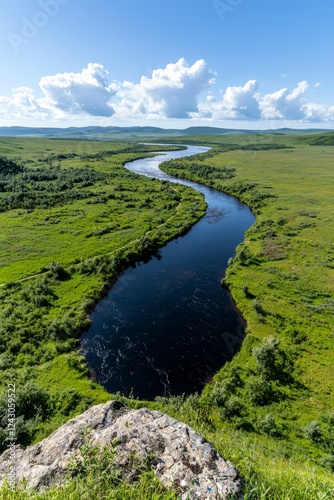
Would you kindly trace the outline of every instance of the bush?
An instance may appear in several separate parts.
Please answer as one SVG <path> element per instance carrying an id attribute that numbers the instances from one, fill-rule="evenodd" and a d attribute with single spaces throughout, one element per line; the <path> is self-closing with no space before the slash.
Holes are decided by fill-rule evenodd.
<path id="1" fill-rule="evenodd" d="M 10 353 L 6 352 L 0 355 L 0 370 L 5 370 L 11 367 L 13 363 L 13 359 Z"/>
<path id="2" fill-rule="evenodd" d="M 229 382 L 225 381 L 223 381 L 215 384 L 211 393 L 211 399 L 212 403 L 218 406 L 224 406 L 230 394 L 230 392 L 231 386 Z"/>
<path id="3" fill-rule="evenodd" d="M 52 339 L 56 339 L 59 338 L 64 340 L 67 339 L 70 332 L 70 327 L 66 322 L 64 323 L 56 319 L 49 325 L 48 329 L 48 333 L 49 335 Z"/>
<path id="4" fill-rule="evenodd" d="M 232 396 L 226 403 L 224 408 L 222 412 L 222 416 L 226 418 L 228 418 L 236 416 L 241 416 L 243 412 L 244 408 L 244 406 L 241 400 L 236 396 Z"/>
<path id="5" fill-rule="evenodd" d="M 23 386 L 19 387 L 16 393 L 16 411 L 18 416 L 23 416 L 25 420 L 41 418 L 44 419 L 48 417 L 52 410 L 52 405 L 50 396 L 47 390 L 37 384 L 33 381 L 28 381 Z"/>
<path id="6" fill-rule="evenodd" d="M 315 443 L 319 443 L 321 441 L 322 437 L 322 432 L 319 423 L 316 421 L 311 421 L 304 429 L 304 434 L 307 439 Z"/>
<path id="7" fill-rule="evenodd" d="M 261 418 L 258 418 L 257 423 L 257 428 L 261 431 L 271 436 L 276 437 L 280 436 L 281 433 L 277 425 L 273 415 L 270 413 Z"/>
<path id="8" fill-rule="evenodd" d="M 255 298 L 253 294 L 249 291 L 249 289 L 247 285 L 243 285 L 242 288 L 242 290 L 246 298 L 251 298 L 249 299 L 253 298 L 253 299 Z"/>
<path id="9" fill-rule="evenodd" d="M 236 387 L 242 387 L 244 384 L 242 379 L 240 375 L 240 368 L 234 365 L 232 365 L 229 370 L 229 376 L 228 380 L 230 385 Z"/>
<path id="10" fill-rule="evenodd" d="M 333 472 L 334 472 L 334 455 L 332 454 L 327 454 L 321 461 L 321 465 L 326 468 Z"/>
<path id="11" fill-rule="evenodd" d="M 325 413 L 321 415 L 322 420 L 333 428 L 334 428 L 334 411 L 326 413 Z"/>
<path id="12" fill-rule="evenodd" d="M 237 255 L 237 258 L 241 264 L 246 265 L 250 263 L 252 259 L 252 255 L 248 247 L 243 247 Z"/>
<path id="13" fill-rule="evenodd" d="M 89 375 L 89 371 L 85 358 L 81 355 L 77 353 L 71 353 L 68 357 L 67 359 L 68 367 L 72 370 L 77 372 L 83 375 Z"/>
<path id="14" fill-rule="evenodd" d="M 248 382 L 247 387 L 247 392 L 249 397 L 253 404 L 260 406 L 263 406 L 268 404 L 277 398 L 277 394 L 272 385 L 272 382 L 260 375 L 261 376 L 255 377 Z"/>
<path id="15" fill-rule="evenodd" d="M 260 302 L 256 297 L 253 301 L 252 305 L 254 310 L 255 310 L 256 314 L 260 315 L 261 316 L 266 316 L 267 314 L 265 310 L 263 308 Z"/>
<path id="16" fill-rule="evenodd" d="M 283 380 L 287 378 L 291 377 L 292 363 L 288 358 L 284 351 L 280 347 L 280 341 L 275 337 L 270 337 L 265 339 L 260 346 L 254 348 L 252 352 L 253 356 L 257 362 L 258 372 L 266 378 Z"/>
<path id="17" fill-rule="evenodd" d="M 56 279 L 60 280 L 65 279 L 68 275 L 67 271 L 63 268 L 63 266 L 56 262 L 52 261 L 50 263 L 45 269 L 49 271 Z"/>

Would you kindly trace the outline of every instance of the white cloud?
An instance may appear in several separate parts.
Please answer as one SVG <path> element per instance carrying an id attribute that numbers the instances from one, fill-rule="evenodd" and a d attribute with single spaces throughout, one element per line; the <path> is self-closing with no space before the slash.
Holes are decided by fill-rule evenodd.
<path id="1" fill-rule="evenodd" d="M 297 86 L 290 92 L 287 88 L 283 88 L 273 93 L 261 95 L 257 91 L 259 86 L 256 80 L 251 80 L 242 86 L 227 87 L 225 92 L 221 92 L 222 96 L 221 100 L 212 99 L 212 95 L 208 95 L 205 102 L 200 103 L 199 107 L 202 117 L 214 120 L 279 120 L 299 122 L 329 122 L 334 121 L 334 106 L 326 106 L 313 103 L 307 102 L 305 95 L 310 86 L 306 81 L 299 82 Z M 318 88 L 321 83 L 317 83 L 311 88 Z"/>
<path id="2" fill-rule="evenodd" d="M 208 95 L 207 103 L 202 103 L 200 106 L 200 110 L 204 116 L 210 116 L 214 119 L 256 119 L 260 118 L 259 104 L 255 93 L 258 87 L 258 84 L 256 80 L 250 80 L 243 86 L 235 86 L 227 87 L 226 91 L 224 92 L 221 100 L 213 101 Z"/>
<path id="3" fill-rule="evenodd" d="M 51 119 L 59 117 L 54 109 L 42 98 L 36 98 L 34 90 L 27 87 L 20 87 L 15 89 L 14 88 L 12 97 L 0 96 L 0 117 L 4 119 L 16 120 L 25 119 Z"/>
<path id="4" fill-rule="evenodd" d="M 190 114 L 198 111 L 197 97 L 202 91 L 210 86 L 214 81 L 215 73 L 206 68 L 206 64 L 204 60 L 198 60 L 191 67 L 183 57 L 175 63 L 168 64 L 165 68 L 153 70 L 151 77 L 142 76 L 139 84 L 135 84 L 130 82 L 124 82 L 121 89 L 116 95 L 122 99 L 116 108 L 121 116 L 126 116 L 147 115 L 151 118 L 189 118 Z"/>
<path id="5" fill-rule="evenodd" d="M 64 73 L 51 76 L 44 76 L 39 83 L 39 98 L 33 89 L 25 87 L 14 89 L 11 96 L 0 96 L 0 116 L 2 123 L 11 124 L 32 123 L 37 121 L 41 123 L 87 124 L 92 123 L 105 125 L 138 120 L 171 121 L 182 124 L 188 119 L 204 121 L 217 124 L 223 120 L 238 122 L 239 127 L 243 122 L 255 123 L 262 121 L 284 121 L 304 123 L 311 122 L 334 122 L 334 106 L 327 106 L 310 102 L 306 99 L 307 91 L 314 92 L 321 86 L 320 81 L 311 86 L 305 81 L 300 82 L 291 92 L 287 87 L 272 93 L 260 94 L 257 80 L 249 80 L 244 85 L 227 87 L 215 95 L 210 88 L 215 81 L 215 73 L 207 67 L 205 61 L 201 59 L 190 65 L 182 58 L 175 63 L 166 64 L 166 67 L 154 70 L 150 76 L 142 76 L 139 82 L 126 81 L 119 83 L 110 80 L 108 71 L 100 64 L 91 63 L 79 73 Z M 199 101 L 201 95 L 206 89 L 208 95 Z"/>
<path id="6" fill-rule="evenodd" d="M 302 106 L 302 110 L 304 115 L 305 121 L 312 122 L 334 122 L 334 106 L 327 106 L 314 103 L 306 103 Z"/>
<path id="7" fill-rule="evenodd" d="M 94 116 L 104 116 L 111 117 L 114 113 L 114 109 L 109 103 L 111 98 L 115 93 L 115 85 L 108 85 L 108 73 L 101 64 L 90 63 L 87 68 L 83 69 L 81 73 L 65 73 L 52 76 L 46 76 L 42 78 L 39 85 L 45 95 L 46 99 L 55 107 L 66 113 L 76 114 L 85 113 Z"/>
<path id="8" fill-rule="evenodd" d="M 259 96 L 259 105 L 261 112 L 261 117 L 264 119 L 287 119 L 300 120 L 304 118 L 302 108 L 305 101 L 302 97 L 310 85 L 305 81 L 302 82 L 298 83 L 297 87 L 290 93 L 288 89 L 284 88 L 274 93 L 265 95 L 262 97 Z"/>
<path id="9" fill-rule="evenodd" d="M 36 98 L 34 90 L 26 87 L 15 88 L 11 97 L 0 96 L 0 117 L 7 120 L 27 119 L 44 120 L 56 120 L 69 118 L 74 115 L 86 115 L 104 117 L 110 117 L 115 113 L 109 102 L 116 90 L 116 83 L 108 84 L 107 76 L 108 72 L 99 64 L 90 64 L 79 73 L 66 73 L 43 77 L 39 82 L 39 86 L 43 93 L 42 97 Z"/>

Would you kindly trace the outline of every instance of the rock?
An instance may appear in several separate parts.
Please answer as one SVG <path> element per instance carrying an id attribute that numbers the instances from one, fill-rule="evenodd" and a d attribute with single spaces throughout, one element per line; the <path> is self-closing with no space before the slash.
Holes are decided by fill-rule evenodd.
<path id="1" fill-rule="evenodd" d="M 131 457 L 135 452 L 141 461 L 149 460 L 157 475 L 165 486 L 175 488 L 183 499 L 225 499 L 229 498 L 242 499 L 242 480 L 236 468 L 230 463 L 223 459 L 207 441 L 190 427 L 160 412 L 146 409 L 130 410 L 116 400 L 95 406 L 65 424 L 44 440 L 25 449 L 16 448 L 16 481 L 20 482 L 24 479 L 29 487 L 39 489 L 55 484 L 63 484 L 71 460 L 76 459 L 80 460 L 80 447 L 86 442 L 103 447 L 116 440 L 116 462 L 122 467 L 131 462 Z M 10 450 L 6 450 L 0 457 L 0 485 L 9 472 L 11 461 Z"/>

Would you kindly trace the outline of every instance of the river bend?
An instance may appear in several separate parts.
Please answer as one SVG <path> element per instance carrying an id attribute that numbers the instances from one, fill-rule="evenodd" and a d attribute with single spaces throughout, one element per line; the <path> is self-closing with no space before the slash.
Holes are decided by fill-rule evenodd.
<path id="1" fill-rule="evenodd" d="M 244 336 L 244 324 L 227 291 L 222 288 L 220 282 L 225 273 L 228 259 L 234 255 L 237 245 L 243 241 L 245 231 L 253 224 L 255 217 L 247 206 L 233 197 L 221 192 L 190 181 L 174 178 L 161 171 L 158 166 L 162 161 L 189 156 L 206 151 L 210 148 L 188 146 L 187 150 L 160 153 L 153 158 L 142 159 L 127 163 L 125 167 L 136 173 L 191 186 L 204 194 L 208 207 L 205 215 L 187 234 L 171 241 L 147 262 L 141 262 L 125 271 L 112 288 L 107 297 L 101 300 L 91 317 L 92 323 L 81 339 L 82 350 L 96 380 L 111 393 L 119 392 L 143 399 L 152 399 L 157 396 L 166 395 L 189 394 L 202 389 L 204 385 L 239 349 Z"/>

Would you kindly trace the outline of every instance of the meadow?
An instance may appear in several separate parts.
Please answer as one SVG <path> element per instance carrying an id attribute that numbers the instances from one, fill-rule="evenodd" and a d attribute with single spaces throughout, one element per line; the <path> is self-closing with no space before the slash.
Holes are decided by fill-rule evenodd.
<path id="1" fill-rule="evenodd" d="M 193 136 L 174 141 L 212 146 L 208 153 L 163 164 L 162 169 L 171 174 L 197 181 L 236 196 L 251 207 L 257 218 L 230 263 L 222 285 L 228 288 L 247 324 L 247 335 L 238 355 L 208 382 L 202 393 L 187 397 L 158 398 L 154 401 L 140 401 L 116 395 L 129 406 L 159 409 L 191 425 L 213 443 L 221 454 L 237 466 L 245 479 L 245 499 L 301 500 L 334 498 L 334 380 L 333 376 L 334 346 L 334 289 L 333 134 L 279 134 Z M 77 333 L 87 325 L 87 314 L 123 268 L 144 254 L 148 254 L 177 234 L 186 230 L 204 213 L 205 203 L 200 195 L 189 189 L 135 176 L 121 167 L 124 162 L 150 153 L 150 147 L 123 143 L 6 138 L 0 140 L 0 154 L 29 170 L 74 170 L 74 180 L 68 174 L 69 192 L 86 190 L 88 196 L 69 200 L 50 197 L 51 206 L 14 207 L 0 213 L 1 235 L 0 266 L 1 326 L 0 382 L 3 388 L 0 407 L 1 441 L 5 438 L 5 408 L 7 384 L 14 380 L 17 386 L 19 436 L 23 445 L 38 441 L 71 417 L 92 405 L 113 398 L 89 377 L 88 369 L 77 350 Z M 47 494 L 16 493 L 16 498 L 88 498 L 94 483 L 96 495 L 107 498 L 137 498 L 125 483 L 108 481 L 102 472 L 109 467 L 101 458 L 99 473 L 89 467 L 84 478 Z M 139 479 L 138 498 L 174 498 L 171 492 L 162 491 L 145 469 Z M 65 180 L 55 171 L 52 180 L 35 181 L 56 184 Z M 4 487 L 0 498 L 14 498 Z M 82 169 L 80 183 L 92 183 L 79 187 L 77 169 Z M 144 497 L 147 480 L 153 489 Z M 37 277 L 24 281 L 17 281 L 39 273 Z M 52 194 L 67 193 L 53 188 Z"/>
<path id="2" fill-rule="evenodd" d="M 211 408 L 217 418 L 239 430 L 244 430 L 258 442 L 264 442 L 264 436 L 270 436 L 270 445 L 276 454 L 287 460 L 296 459 L 313 467 L 322 466 L 334 472 L 334 383 L 333 372 L 334 350 L 334 246 L 333 242 L 334 226 L 333 197 L 334 173 L 332 163 L 334 152 L 333 133 L 323 135 L 315 134 L 259 134 L 254 142 L 254 136 L 238 136 L 239 150 L 230 136 L 208 138 L 213 149 L 205 155 L 163 164 L 161 168 L 171 174 L 192 179 L 235 195 L 251 207 L 256 216 L 256 222 L 248 231 L 244 240 L 231 260 L 222 284 L 229 288 L 237 306 L 247 323 L 247 336 L 239 354 L 214 377 L 204 390 L 200 400 L 203 405 Z M 306 498 L 319 498 L 321 487 Z M 230 179 L 225 173 L 233 168 L 233 175 Z M 296 498 L 291 494 L 286 497 L 282 494 L 276 498 Z M 194 142 L 201 143 L 202 137 L 193 137 Z"/>
<path id="3" fill-rule="evenodd" d="M 26 444 L 40 437 L 63 421 L 72 412 L 84 409 L 100 398 L 108 399 L 109 395 L 87 377 L 87 370 L 78 353 L 79 335 L 89 324 L 89 312 L 126 267 L 153 254 L 170 239 L 186 231 L 204 214 L 206 205 L 201 194 L 189 188 L 138 176 L 123 167 L 124 162 L 151 155 L 155 147 L 126 143 L 116 143 L 38 139 L 2 139 L 0 143 L 0 211 L 1 240 L 0 249 L 0 383 L 1 387 L 0 442 L 1 451 L 6 447 L 6 387 L 9 382 L 17 385 L 17 425 L 18 441 Z"/>

